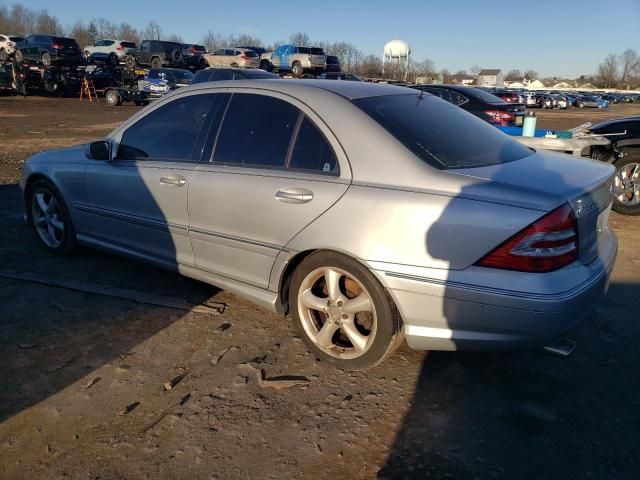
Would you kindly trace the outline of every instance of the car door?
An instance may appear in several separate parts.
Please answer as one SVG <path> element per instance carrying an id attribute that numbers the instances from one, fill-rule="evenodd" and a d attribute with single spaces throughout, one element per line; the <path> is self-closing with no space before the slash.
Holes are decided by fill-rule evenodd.
<path id="1" fill-rule="evenodd" d="M 95 162 L 88 167 L 86 175 L 87 204 L 79 208 L 92 215 L 89 235 L 106 244 L 172 265 L 179 264 L 194 265 L 193 256 L 188 230 L 187 197 L 192 172 L 201 153 L 203 138 L 213 107 L 221 102 L 216 95 L 200 93 L 180 96 L 160 105 L 113 137 L 114 157 L 111 162 Z"/>
<path id="2" fill-rule="evenodd" d="M 268 287 L 271 270 L 278 255 L 295 235 L 330 207 L 345 193 L 350 181 L 350 170 L 338 142 L 313 111 L 303 104 L 277 94 L 255 94 L 242 91 L 233 94 L 220 129 L 211 132 L 205 145 L 205 151 L 214 150 L 208 162 L 198 165 L 192 177 L 189 193 L 189 220 L 192 243 L 197 268 L 263 288 Z"/>
<path id="3" fill-rule="evenodd" d="M 140 63 L 147 64 L 149 63 L 150 59 L 150 41 L 148 40 L 143 40 L 141 43 L 140 47 L 139 54 Z"/>
<path id="4" fill-rule="evenodd" d="M 287 46 L 283 45 L 276 48 L 272 54 L 272 60 L 271 58 L 272 64 L 273 66 L 279 68 L 282 64 L 282 57 Z"/>

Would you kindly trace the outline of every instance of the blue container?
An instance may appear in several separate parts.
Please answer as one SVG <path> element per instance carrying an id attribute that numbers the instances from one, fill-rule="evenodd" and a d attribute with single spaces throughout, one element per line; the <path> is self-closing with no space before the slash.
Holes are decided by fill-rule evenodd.
<path id="1" fill-rule="evenodd" d="M 522 136 L 530 137 L 534 137 L 536 132 L 536 128 L 537 118 L 533 111 L 529 111 L 527 115 L 525 116 L 523 124 L 523 129 Z"/>

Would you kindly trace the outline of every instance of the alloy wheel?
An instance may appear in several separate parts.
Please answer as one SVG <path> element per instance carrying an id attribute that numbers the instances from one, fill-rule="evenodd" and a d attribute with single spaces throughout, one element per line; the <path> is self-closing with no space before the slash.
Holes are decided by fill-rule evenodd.
<path id="1" fill-rule="evenodd" d="M 333 267 L 323 267 L 311 271 L 304 279 L 299 287 L 297 308 L 303 329 L 311 341 L 323 352 L 333 357 L 345 360 L 357 358 L 365 354 L 372 345 L 376 335 L 377 319 L 374 303 L 370 294 L 361 282 L 344 270 Z"/>
<path id="2" fill-rule="evenodd" d="M 622 204 L 631 206 L 640 204 L 640 163 L 633 162 L 623 166 L 618 171 L 614 179 L 614 196 Z"/>
<path id="3" fill-rule="evenodd" d="M 58 248 L 63 243 L 64 239 L 65 224 L 63 211 L 61 206 L 51 191 L 46 188 L 42 187 L 33 192 L 31 208 L 33 223 L 40 238 L 49 248 Z"/>

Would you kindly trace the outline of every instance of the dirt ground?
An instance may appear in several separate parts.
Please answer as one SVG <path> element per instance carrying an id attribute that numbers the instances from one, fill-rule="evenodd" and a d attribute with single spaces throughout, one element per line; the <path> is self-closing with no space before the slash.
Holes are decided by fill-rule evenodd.
<path id="1" fill-rule="evenodd" d="M 0 327 L 0 479 L 66 478 L 81 479 L 159 478 L 264 479 L 310 478 L 559 479 L 637 479 L 640 468 L 640 390 L 636 382 L 640 365 L 638 299 L 640 292 L 640 219 L 613 214 L 610 222 L 619 237 L 620 250 L 607 299 L 592 319 L 570 336 L 579 345 L 572 356 L 563 359 L 540 351 L 489 354 L 412 352 L 405 346 L 381 366 L 363 373 L 346 373 L 314 360 L 295 333 L 290 320 L 263 310 L 231 294 L 145 265 L 84 248 L 70 258 L 55 258 L 39 247 L 33 233 L 24 225 L 18 180 L 22 163 L 30 153 L 98 138 L 136 111 L 136 107 L 109 108 L 68 99 L 0 98 Z M 223 314 L 189 312 L 10 278 L 15 275 L 162 296 L 194 304 L 214 301 L 226 305 Z M 640 106 L 617 105 L 608 110 L 538 111 L 541 128 L 569 128 L 583 122 L 640 113 Z"/>

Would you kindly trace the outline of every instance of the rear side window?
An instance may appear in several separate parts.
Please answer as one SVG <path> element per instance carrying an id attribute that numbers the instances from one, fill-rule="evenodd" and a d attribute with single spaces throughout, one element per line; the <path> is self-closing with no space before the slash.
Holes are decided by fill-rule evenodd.
<path id="1" fill-rule="evenodd" d="M 326 139 L 319 129 L 305 116 L 302 121 L 296 139 L 288 167 L 292 169 L 338 174 L 338 164 L 334 152 Z"/>
<path id="2" fill-rule="evenodd" d="M 214 162 L 228 164 L 249 165 L 273 167 L 284 167 L 293 131 L 299 115 L 299 110 L 291 104 L 276 98 L 261 95 L 245 94 L 234 94 L 229 105 L 216 145 L 214 155 Z"/>
<path id="3" fill-rule="evenodd" d="M 428 164 L 439 169 L 469 168 L 507 163 L 532 155 L 532 151 L 482 120 L 457 107 L 430 95 L 421 96 L 417 95 L 396 95 L 372 97 L 353 100 L 354 104 L 364 111 L 411 151 Z"/>
<path id="4" fill-rule="evenodd" d="M 313 55 L 324 55 L 324 51 L 320 48 L 310 48 L 310 53 Z"/>
<path id="5" fill-rule="evenodd" d="M 228 96 L 224 94 L 203 94 L 179 98 L 172 101 L 147 115 L 126 130 L 122 137 L 118 153 L 118 159 L 133 160 L 158 159 L 172 161 L 186 161 L 199 160 L 203 142 L 199 137 L 203 128 L 209 129 L 212 122 L 219 121 L 224 110 Z"/>

